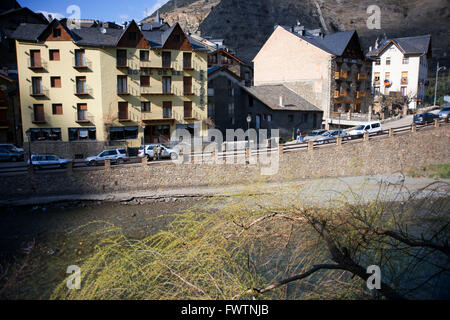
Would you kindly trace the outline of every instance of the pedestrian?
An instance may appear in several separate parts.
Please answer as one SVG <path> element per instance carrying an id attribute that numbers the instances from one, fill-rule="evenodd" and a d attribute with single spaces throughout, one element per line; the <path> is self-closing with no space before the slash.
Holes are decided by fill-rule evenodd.
<path id="1" fill-rule="evenodd" d="M 157 145 L 156 150 L 157 160 L 160 160 L 161 152 L 161 145 Z"/>
<path id="2" fill-rule="evenodd" d="M 300 142 L 298 143 L 302 142 L 303 139 L 302 138 L 300 129 L 297 129 L 297 136 L 296 138 L 297 142 Z"/>

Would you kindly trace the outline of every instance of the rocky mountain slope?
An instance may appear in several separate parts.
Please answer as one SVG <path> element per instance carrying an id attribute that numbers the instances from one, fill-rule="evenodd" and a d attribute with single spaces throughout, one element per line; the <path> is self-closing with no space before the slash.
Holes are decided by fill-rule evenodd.
<path id="1" fill-rule="evenodd" d="M 160 9 L 161 16 L 171 23 L 178 21 L 189 32 L 200 31 L 202 35 L 207 35 L 218 38 L 224 38 L 227 43 L 242 58 L 250 62 L 271 33 L 275 24 L 286 25 L 295 25 L 297 21 L 309 28 L 319 28 L 326 29 L 330 32 L 356 29 L 361 37 L 365 49 L 372 45 L 377 37 L 394 37 L 433 34 L 433 57 L 449 62 L 450 26 L 450 11 L 449 0 L 380 0 L 376 1 L 370 0 L 171 0 Z M 366 23 L 369 16 L 366 9 L 374 3 L 381 8 L 381 30 L 369 30 Z"/>

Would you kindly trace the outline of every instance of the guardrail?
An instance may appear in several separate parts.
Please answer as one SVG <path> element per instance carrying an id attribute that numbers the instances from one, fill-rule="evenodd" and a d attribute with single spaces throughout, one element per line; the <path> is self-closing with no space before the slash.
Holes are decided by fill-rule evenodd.
<path id="1" fill-rule="evenodd" d="M 300 143 L 275 146 L 269 146 L 262 148 L 254 148 L 248 149 L 245 143 L 245 147 L 232 150 L 225 150 L 219 151 L 217 147 L 212 150 L 204 150 L 200 151 L 194 150 L 186 154 L 180 153 L 184 160 L 192 161 L 195 163 L 213 163 L 217 161 L 227 162 L 227 159 L 236 158 L 244 159 L 248 164 L 252 157 L 257 157 L 263 154 L 272 154 L 276 152 L 280 154 L 301 151 L 310 151 L 316 148 L 337 145 L 341 145 L 351 143 L 366 142 L 370 140 L 385 137 L 391 137 L 404 134 L 408 132 L 415 132 L 427 129 L 433 127 L 439 127 L 444 125 L 448 125 L 448 120 L 440 119 L 433 122 L 422 125 L 412 124 L 380 131 L 380 132 L 355 136 L 335 137 L 319 141 L 309 141 Z M 100 163 L 96 166 L 87 166 L 84 160 L 73 160 L 66 168 L 60 169 L 46 169 L 34 171 L 38 173 L 40 172 L 59 171 L 63 172 L 67 171 L 88 170 L 102 170 L 109 169 L 111 164 Z M 26 174 L 33 170 L 28 166 L 26 162 L 18 162 L 16 163 L 10 163 L 6 166 L 0 166 L 0 174 Z M 117 167 L 132 165 L 148 165 L 146 158 L 134 157 L 130 157 L 128 161 L 118 164 Z M 151 164 L 158 164 L 171 163 L 170 159 L 151 162 Z"/>

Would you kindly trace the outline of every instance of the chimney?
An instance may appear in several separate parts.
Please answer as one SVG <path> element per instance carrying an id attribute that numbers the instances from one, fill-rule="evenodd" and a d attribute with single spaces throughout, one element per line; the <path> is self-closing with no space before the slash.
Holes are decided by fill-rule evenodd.
<path id="1" fill-rule="evenodd" d="M 283 107 L 283 98 L 280 94 L 279 99 L 279 106 L 282 107 Z"/>

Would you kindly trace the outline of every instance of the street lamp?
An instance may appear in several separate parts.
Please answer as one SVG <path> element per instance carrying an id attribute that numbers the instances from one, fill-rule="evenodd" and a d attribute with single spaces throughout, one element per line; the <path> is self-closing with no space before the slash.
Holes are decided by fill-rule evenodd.
<path id="1" fill-rule="evenodd" d="M 250 127 L 250 123 L 252 119 L 251 115 L 248 115 L 246 119 L 248 126 L 247 134 L 248 140 L 248 149 L 250 149 L 250 133 L 249 131 Z"/>
<path id="2" fill-rule="evenodd" d="M 439 67 L 439 62 L 437 62 L 436 77 L 435 83 L 435 87 L 434 104 L 432 105 L 436 106 L 437 90 L 438 78 L 438 74 L 440 70 L 446 70 L 446 67 L 445 66 L 441 67 Z"/>

